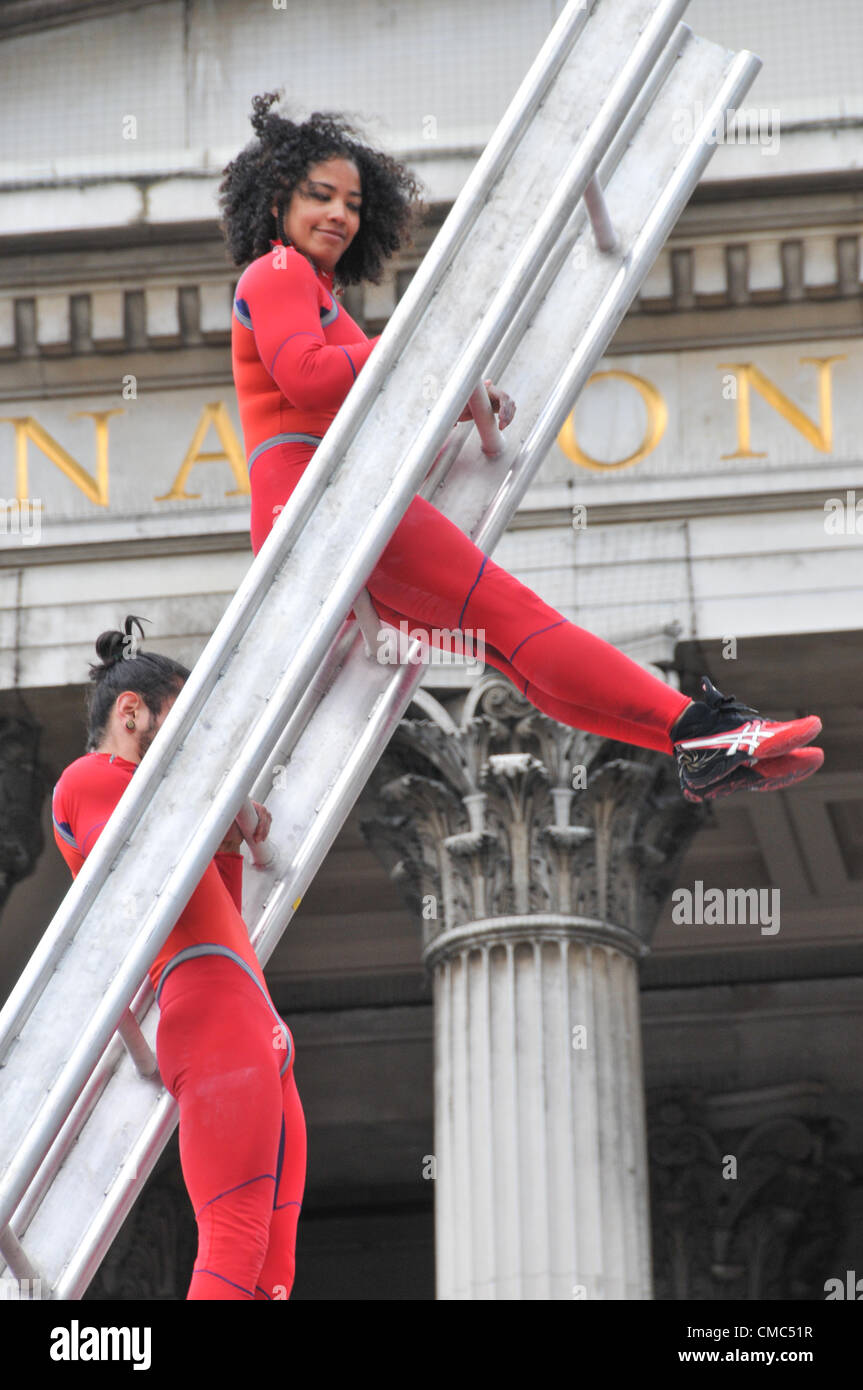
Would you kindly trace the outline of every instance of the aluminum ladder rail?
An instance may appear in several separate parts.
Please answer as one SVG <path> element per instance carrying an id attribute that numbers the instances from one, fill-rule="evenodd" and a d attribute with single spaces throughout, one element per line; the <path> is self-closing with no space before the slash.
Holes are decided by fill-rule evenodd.
<path id="1" fill-rule="evenodd" d="M 580 275 L 578 288 L 590 291 L 569 318 L 562 339 L 568 346 L 549 398 L 547 376 L 537 387 L 537 349 L 553 321 L 555 335 L 561 337 L 560 294 L 546 299 L 532 335 L 522 336 L 530 304 L 510 318 L 510 332 L 500 343 L 490 369 L 496 374 L 509 356 L 509 384 L 519 400 L 520 418 L 531 424 L 519 446 L 507 449 L 490 465 L 470 442 L 462 447 L 456 464 L 444 475 L 455 451 L 444 450 L 425 490 L 488 550 L 502 530 L 528 485 L 531 476 L 641 282 L 708 159 L 710 137 L 721 125 L 724 111 L 735 105 L 757 71 L 757 61 L 746 55 L 737 60 L 711 45 L 703 46 L 687 78 L 666 100 L 665 113 L 630 163 L 629 174 L 618 176 L 620 211 L 615 211 L 612 188 L 607 191 L 614 224 L 620 229 L 627 256 L 612 265 L 597 262 L 596 272 Z M 276 791 L 268 801 L 279 821 L 274 888 L 258 921 L 255 938 L 262 961 L 267 958 L 292 911 L 296 894 L 304 891 L 423 673 L 409 666 L 393 674 L 366 660 L 354 628 L 345 624 L 328 657 L 330 667 L 341 665 L 341 676 L 325 701 L 319 698 L 328 681 L 324 667 L 306 697 L 307 736 L 292 748 L 289 804 L 295 797 L 303 755 L 309 760 L 310 776 L 303 789 L 320 808 L 314 833 L 285 834 Z M 61 1278 L 52 1276 L 51 1286 L 57 1297 L 79 1297 L 93 1269 L 97 1243 L 104 1250 L 138 1189 L 131 1175 L 142 1181 L 149 1154 L 154 1159 L 174 1122 L 164 1115 L 146 1137 L 142 1129 L 135 1144 L 127 1143 L 126 1175 L 112 1190 L 114 1216 L 92 1226 Z M 341 714 L 334 721 L 334 700 L 353 706 L 359 693 L 366 713 L 361 717 L 378 729 L 376 735 L 359 737 L 355 726 L 349 768 L 342 757 L 332 758 L 328 783 L 321 775 L 319 753 L 332 751 L 320 737 L 325 726 L 328 739 L 343 722 Z M 690 147 L 674 151 L 674 159 L 645 161 L 645 154 L 668 145 L 669 113 L 703 95 L 708 84 L 712 99 Z M 47 1256 L 27 1261 L 8 1232 L 5 1252 L 11 1248 L 19 1278 L 47 1269 Z M 641 189 L 637 222 L 631 222 L 632 194 L 640 167 L 651 166 L 647 186 Z M 32 1235 L 63 1184 L 53 1179 L 31 1227 Z M 86 1132 L 109 1112 L 98 1105 L 69 1159 L 83 1155 Z M 560 272 L 560 248 L 546 258 L 545 291 L 553 281 L 549 267 Z M 578 218 L 572 218 L 558 245 L 572 244 Z M 119 1131 L 112 1097 L 108 1138 Z M 251 889 L 264 892 L 263 876 L 254 875 Z M 12 1225 L 20 1232 L 23 1205 Z M 542 316 L 551 304 L 552 319 L 543 325 Z M 291 723 L 301 722 L 302 700 Z M 46 1224 L 57 1233 L 57 1216 Z M 99 1065 L 110 1070 L 110 1054 Z M 104 1174 L 91 1185 L 104 1187 Z M 114 1074 L 119 1085 L 123 1061 Z M 615 160 L 620 157 L 621 140 L 617 142 Z M 27 1232 L 27 1249 L 35 1249 Z M 284 744 L 274 750 L 282 758 Z M 657 203 L 656 187 L 664 191 Z M 321 786 L 329 785 L 322 800 Z"/>

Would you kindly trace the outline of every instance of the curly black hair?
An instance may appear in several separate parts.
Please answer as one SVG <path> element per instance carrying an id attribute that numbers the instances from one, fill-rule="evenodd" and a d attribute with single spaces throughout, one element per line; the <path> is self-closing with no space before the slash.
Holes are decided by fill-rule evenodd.
<path id="1" fill-rule="evenodd" d="M 345 286 L 367 280 L 379 283 L 385 260 L 411 239 L 412 232 L 427 210 L 422 200 L 420 184 L 403 164 L 364 143 L 356 129 L 340 114 L 316 112 L 299 124 L 270 110 L 282 94 L 270 92 L 253 98 L 251 122 L 256 136 L 225 169 L 219 193 L 223 232 L 233 264 L 241 268 L 270 250 L 271 241 L 280 239 L 282 219 L 293 192 L 314 165 L 336 156 L 353 161 L 359 169 L 363 199 L 359 230 L 333 271 L 336 285 Z M 279 211 L 278 226 L 271 210 L 274 203 Z"/>

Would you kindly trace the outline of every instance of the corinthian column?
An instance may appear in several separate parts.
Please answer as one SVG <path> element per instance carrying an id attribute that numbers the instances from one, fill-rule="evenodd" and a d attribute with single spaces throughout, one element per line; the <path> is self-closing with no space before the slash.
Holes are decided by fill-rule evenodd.
<path id="1" fill-rule="evenodd" d="M 422 691 L 416 703 L 428 717 L 403 721 L 366 794 L 364 829 L 423 922 L 425 959 L 434 976 L 436 1239 L 439 1299 L 646 1299 L 652 1296 L 645 1126 L 637 968 L 673 873 L 699 820 L 679 795 L 670 758 L 617 745 L 552 722 L 523 700 L 504 679 L 492 675 L 470 691 L 459 710 L 447 709 Z"/>

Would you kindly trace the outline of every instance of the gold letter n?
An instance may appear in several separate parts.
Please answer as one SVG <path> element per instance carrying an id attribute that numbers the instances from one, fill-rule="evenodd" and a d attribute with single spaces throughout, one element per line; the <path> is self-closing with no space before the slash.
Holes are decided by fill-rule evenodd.
<path id="1" fill-rule="evenodd" d="M 845 354 L 823 358 L 803 357 L 800 362 L 816 364 L 818 372 L 819 425 L 817 425 L 752 363 L 719 363 L 718 368 L 729 368 L 735 372 L 738 384 L 737 399 L 737 419 L 738 449 L 732 453 L 720 455 L 723 460 L 745 457 L 767 457 L 766 453 L 753 451 L 750 442 L 750 386 L 754 389 L 816 448 L 825 453 L 832 452 L 832 408 L 831 365 L 836 361 L 845 360 Z"/>
<path id="2" fill-rule="evenodd" d="M 32 417 L 0 417 L 0 422 L 12 423 L 15 427 L 16 495 L 19 503 L 30 497 L 28 470 L 28 441 L 34 443 L 85 495 L 92 502 L 101 506 L 108 506 L 108 419 L 113 415 L 125 413 L 121 410 L 76 412 L 77 417 L 93 418 L 96 429 L 96 478 L 91 475 Z"/>

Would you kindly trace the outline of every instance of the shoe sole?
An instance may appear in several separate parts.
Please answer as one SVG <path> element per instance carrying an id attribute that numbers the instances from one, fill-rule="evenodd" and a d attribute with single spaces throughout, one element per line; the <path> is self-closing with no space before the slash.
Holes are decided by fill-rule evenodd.
<path id="1" fill-rule="evenodd" d="M 805 748 L 769 759 L 764 759 L 754 768 L 740 766 L 725 778 L 699 791 L 685 785 L 681 788 L 685 799 L 694 803 L 718 799 L 743 791 L 761 793 L 779 790 L 806 779 L 817 771 L 823 765 L 824 757 L 822 750 Z"/>
<path id="2" fill-rule="evenodd" d="M 700 790 L 725 779 L 731 770 L 742 766 L 751 767 L 758 763 L 769 762 L 806 746 L 821 732 L 822 724 L 818 716 L 809 716 L 802 719 L 777 724 L 775 728 L 765 728 L 771 721 L 751 720 L 731 730 L 704 738 L 686 739 L 675 745 L 675 754 L 726 748 L 728 758 L 734 761 L 714 768 L 700 777 L 689 774 L 683 765 L 681 775 L 693 790 Z"/>

